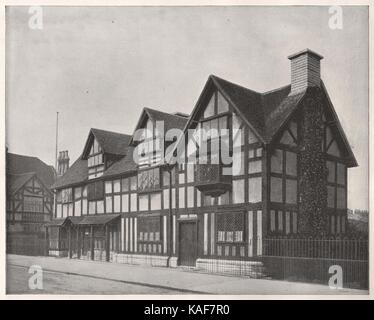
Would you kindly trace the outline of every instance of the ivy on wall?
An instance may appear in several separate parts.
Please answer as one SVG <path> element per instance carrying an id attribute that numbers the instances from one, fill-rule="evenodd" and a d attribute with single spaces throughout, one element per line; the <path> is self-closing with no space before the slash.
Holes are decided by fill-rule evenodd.
<path id="1" fill-rule="evenodd" d="M 327 174 L 326 160 L 322 148 L 323 133 L 322 114 L 322 109 L 323 105 L 320 88 L 308 88 L 307 94 L 302 107 L 302 120 L 300 160 L 300 204 L 299 227 L 299 232 L 305 235 L 312 236 L 321 236 L 327 234 L 327 216 L 326 212 L 327 202 L 327 186 L 326 182 Z"/>

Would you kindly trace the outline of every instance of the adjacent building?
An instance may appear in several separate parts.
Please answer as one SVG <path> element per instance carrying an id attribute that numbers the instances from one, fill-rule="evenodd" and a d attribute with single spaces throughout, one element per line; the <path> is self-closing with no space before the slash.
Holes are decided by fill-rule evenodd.
<path id="1" fill-rule="evenodd" d="M 288 57 L 291 62 L 291 84 L 265 93 L 257 92 L 212 75 L 208 79 L 190 115 L 165 113 L 148 108 L 143 109 L 134 133 L 130 135 L 95 129 L 91 129 L 81 155 L 66 172 L 52 187 L 56 195 L 54 218 L 48 226 L 49 254 L 100 260 L 170 266 L 185 265 L 202 267 L 215 261 L 230 264 L 251 259 L 262 254 L 264 238 L 305 236 L 316 237 L 340 235 L 346 233 L 347 217 L 347 168 L 358 166 L 320 75 L 321 56 L 308 49 Z"/>
<path id="2" fill-rule="evenodd" d="M 48 165 L 36 157 L 20 155 L 6 152 L 6 220 L 7 242 L 8 248 L 11 252 L 15 250 L 19 252 L 27 253 L 28 250 L 34 251 L 37 246 L 33 248 L 26 246 L 37 242 L 40 238 L 44 239 L 45 230 L 44 224 L 52 218 L 53 206 L 53 194 L 50 188 L 55 180 L 55 172 L 52 166 Z"/>

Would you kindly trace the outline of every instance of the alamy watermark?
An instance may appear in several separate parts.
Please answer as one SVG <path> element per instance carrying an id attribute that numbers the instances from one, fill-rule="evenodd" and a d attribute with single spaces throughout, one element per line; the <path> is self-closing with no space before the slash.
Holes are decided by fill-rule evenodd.
<path id="1" fill-rule="evenodd" d="M 330 29 L 335 30 L 342 30 L 343 28 L 343 10 L 341 6 L 330 6 L 328 10 L 330 17 L 328 21 L 328 25 Z"/>
<path id="2" fill-rule="evenodd" d="M 215 164 L 228 165 L 222 169 L 224 175 L 229 175 L 238 173 L 241 168 L 240 146 L 244 133 L 242 129 L 211 128 L 209 129 L 203 128 L 189 129 L 185 132 L 180 129 L 174 128 L 164 131 L 164 121 L 156 121 L 155 130 L 153 130 L 153 126 L 136 130 L 133 136 L 134 142 L 140 142 L 136 146 L 133 153 L 133 160 L 139 165 L 155 161 L 151 164 L 158 165 L 168 164 L 173 165 L 176 163 L 181 164 Z M 230 168 L 231 164 L 235 164 Z"/>
<path id="3" fill-rule="evenodd" d="M 30 16 L 28 21 L 28 25 L 30 29 L 35 30 L 42 30 L 43 28 L 43 10 L 41 6 L 30 6 L 28 12 Z"/>
<path id="4" fill-rule="evenodd" d="M 28 279 L 28 285 L 30 290 L 43 290 L 43 270 L 41 266 L 37 265 L 33 265 L 29 267 L 28 273 L 33 275 Z"/>
<path id="5" fill-rule="evenodd" d="M 341 266 L 337 265 L 332 265 L 331 267 L 330 265 L 328 272 L 333 275 L 329 278 L 328 284 L 330 288 L 330 289 L 334 289 L 334 290 L 343 288 L 343 270 Z"/>

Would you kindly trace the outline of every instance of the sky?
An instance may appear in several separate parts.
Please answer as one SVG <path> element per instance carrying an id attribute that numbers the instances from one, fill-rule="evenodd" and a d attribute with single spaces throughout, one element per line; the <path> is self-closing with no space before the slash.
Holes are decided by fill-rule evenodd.
<path id="1" fill-rule="evenodd" d="M 191 112 L 209 75 L 213 74 L 256 91 L 265 92 L 290 83 L 290 63 L 287 56 L 308 47 L 325 57 L 321 62 L 321 75 L 359 165 L 348 172 L 348 207 L 353 208 L 368 209 L 368 8 L 363 6 L 342 7 L 342 29 L 331 29 L 328 22 L 332 15 L 327 6 L 301 6 L 263 7 L 259 6 L 189 7 L 61 7 L 42 7 L 42 29 L 32 29 L 29 25 L 29 7 L 7 7 L 6 14 L 6 143 L 10 152 L 35 156 L 52 165 L 55 161 L 56 112 L 59 112 L 59 150 L 68 150 L 72 162 L 80 156 L 91 127 L 132 134 L 143 107 L 149 107 L 168 112 Z"/>

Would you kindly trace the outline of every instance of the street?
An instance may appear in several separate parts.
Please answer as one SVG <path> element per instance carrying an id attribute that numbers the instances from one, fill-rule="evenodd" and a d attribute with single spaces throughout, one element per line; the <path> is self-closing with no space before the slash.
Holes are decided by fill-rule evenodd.
<path id="1" fill-rule="evenodd" d="M 7 254 L 7 294 L 120 294 L 124 295 L 139 294 L 167 294 L 176 296 L 181 294 L 250 295 L 339 295 L 368 295 L 368 290 L 358 290 L 345 288 L 341 289 L 330 289 L 328 285 L 263 279 L 255 279 L 197 272 L 180 268 L 169 268 L 113 263 L 63 258 L 14 255 Z M 29 280 L 35 273 L 28 273 L 31 266 L 40 268 L 43 289 L 29 289 Z"/>
<path id="2" fill-rule="evenodd" d="M 119 281 L 100 279 L 94 277 L 65 274 L 61 272 L 49 271 L 43 271 L 43 289 L 29 289 L 29 279 L 32 275 L 28 273 L 28 268 L 21 266 L 9 265 L 7 269 L 7 294 L 114 294 L 172 294 L 177 292 L 179 294 L 183 293 L 176 290 L 170 290 L 157 287 L 142 285 L 137 285 L 126 283 Z"/>

